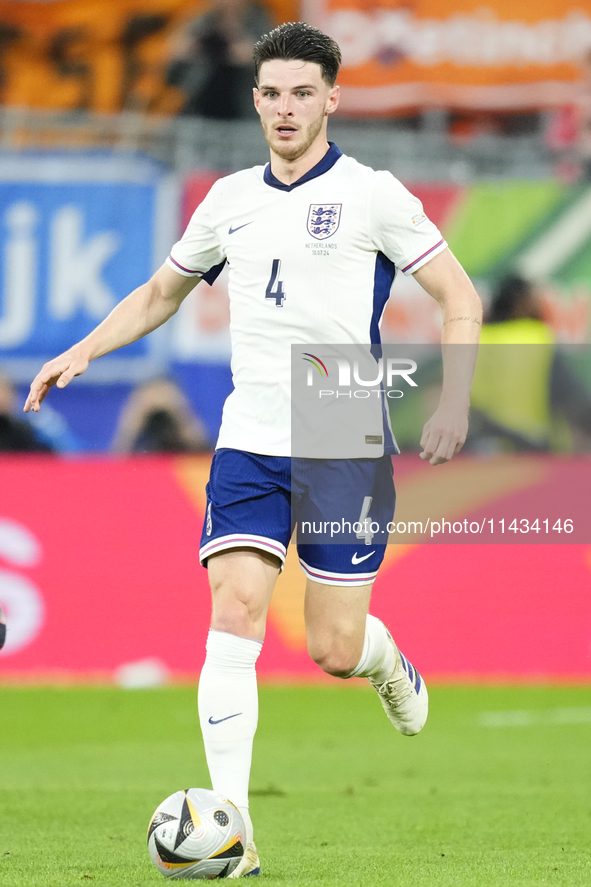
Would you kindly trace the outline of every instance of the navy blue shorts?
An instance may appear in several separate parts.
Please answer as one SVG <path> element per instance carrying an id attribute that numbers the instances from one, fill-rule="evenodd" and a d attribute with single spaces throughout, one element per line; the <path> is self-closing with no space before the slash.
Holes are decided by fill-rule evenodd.
<path id="1" fill-rule="evenodd" d="M 200 549 L 200 560 L 203 565 L 211 554 L 238 547 L 256 548 L 274 555 L 283 563 L 294 529 L 297 524 L 297 548 L 301 566 L 308 577 L 320 583 L 335 585 L 364 585 L 373 582 L 383 559 L 388 537 L 388 524 L 394 516 L 395 497 L 391 457 L 387 455 L 376 459 L 334 460 L 295 459 L 260 455 L 232 449 L 220 449 L 214 455 L 207 491 L 207 508 Z"/>

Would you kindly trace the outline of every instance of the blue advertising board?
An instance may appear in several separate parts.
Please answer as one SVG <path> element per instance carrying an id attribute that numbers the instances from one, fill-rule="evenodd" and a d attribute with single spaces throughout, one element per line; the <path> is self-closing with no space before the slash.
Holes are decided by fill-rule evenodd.
<path id="1" fill-rule="evenodd" d="M 89 333 L 123 297 L 149 278 L 165 257 L 177 234 L 178 206 L 174 206 L 173 190 L 159 165 L 143 158 L 46 155 L 4 156 L 0 159 L 0 363 L 6 366 L 21 364 L 23 360 L 37 364 L 63 351 Z M 148 337 L 123 349 L 115 359 L 124 377 L 126 363 L 149 360 L 157 344 L 157 338 Z"/>

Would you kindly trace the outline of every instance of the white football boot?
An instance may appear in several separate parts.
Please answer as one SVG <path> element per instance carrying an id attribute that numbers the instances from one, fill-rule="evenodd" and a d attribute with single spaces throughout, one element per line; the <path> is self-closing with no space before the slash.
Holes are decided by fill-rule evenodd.
<path id="1" fill-rule="evenodd" d="M 227 877 L 227 879 L 235 879 L 246 876 L 257 875 L 260 873 L 260 862 L 256 846 L 253 842 L 248 842 L 245 852 L 238 866 Z"/>
<path id="2" fill-rule="evenodd" d="M 392 637 L 388 631 L 389 639 L 393 646 L 395 654 L 395 662 L 391 675 L 384 681 L 380 683 L 368 678 L 379 694 L 384 709 L 390 721 L 400 733 L 411 736 L 420 732 L 426 722 L 428 713 L 428 694 L 424 680 L 412 665 L 398 649 Z"/>

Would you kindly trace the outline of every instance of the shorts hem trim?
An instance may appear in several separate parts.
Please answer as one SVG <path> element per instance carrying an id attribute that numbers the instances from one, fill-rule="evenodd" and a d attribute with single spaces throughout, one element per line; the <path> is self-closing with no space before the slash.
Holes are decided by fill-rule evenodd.
<path id="1" fill-rule="evenodd" d="M 300 564 L 306 576 L 318 583 L 330 585 L 353 586 L 359 586 L 369 584 L 374 582 L 377 576 L 378 570 L 368 573 L 363 573 L 349 574 L 326 571 L 314 568 L 305 563 L 300 556 Z"/>
<path id="2" fill-rule="evenodd" d="M 283 565 L 286 555 L 286 548 L 278 541 L 267 537 L 243 534 L 230 534 L 215 539 L 200 548 L 199 557 L 201 565 L 211 555 L 215 553 L 237 547 L 246 547 L 259 549 L 272 554 L 279 558 Z"/>

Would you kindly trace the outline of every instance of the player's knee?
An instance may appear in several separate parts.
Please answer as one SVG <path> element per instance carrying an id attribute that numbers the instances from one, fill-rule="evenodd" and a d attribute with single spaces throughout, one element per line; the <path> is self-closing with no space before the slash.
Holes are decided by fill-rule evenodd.
<path id="1" fill-rule="evenodd" d="M 350 645 L 341 643 L 322 645 L 309 640 L 308 645 L 309 654 L 315 663 L 325 672 L 333 676 L 343 678 L 347 677 L 356 666 L 360 658 Z"/>
<path id="2" fill-rule="evenodd" d="M 265 597 L 249 586 L 227 581 L 211 582 L 212 598 L 212 628 L 245 637 L 259 637 L 264 628 L 266 613 Z"/>
<path id="3" fill-rule="evenodd" d="M 212 616 L 212 627 L 216 630 L 247 637 L 253 636 L 253 629 L 260 619 L 259 608 L 246 596 L 238 596 L 231 593 L 219 592 L 213 595 Z"/>
<path id="4" fill-rule="evenodd" d="M 263 637 L 267 610 L 278 568 L 270 558 L 266 559 L 259 553 L 233 551 L 210 557 L 208 561 L 209 580 L 212 594 L 212 629 L 248 637 Z"/>

